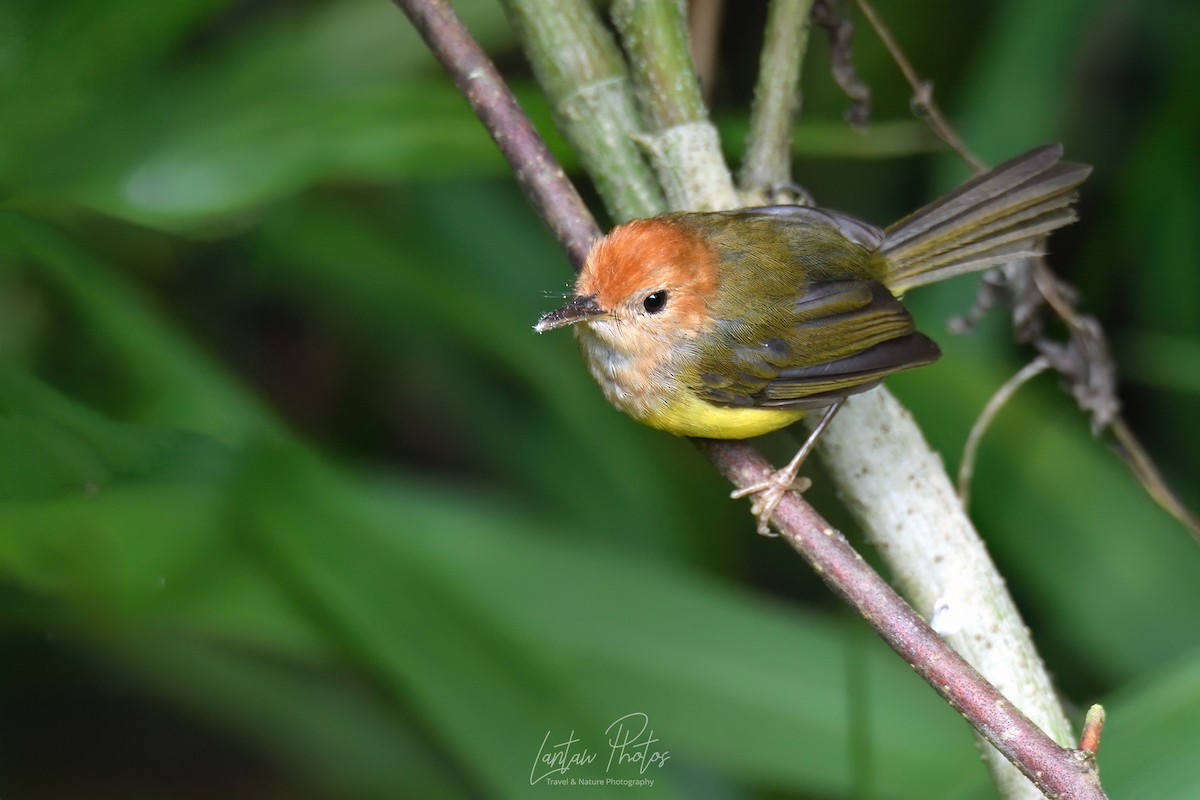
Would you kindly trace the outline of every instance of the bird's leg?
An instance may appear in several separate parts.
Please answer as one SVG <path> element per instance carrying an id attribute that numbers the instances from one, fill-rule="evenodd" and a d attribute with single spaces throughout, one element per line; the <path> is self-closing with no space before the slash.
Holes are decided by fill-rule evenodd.
<path id="1" fill-rule="evenodd" d="M 766 536 L 775 536 L 769 525 L 771 517 L 787 491 L 804 492 L 811 486 L 811 481 L 806 478 L 797 478 L 798 471 L 814 447 L 816 442 L 845 400 L 839 399 L 827 408 L 820 421 L 789 463 L 781 469 L 774 472 L 766 479 L 756 484 L 738 489 L 730 493 L 733 499 L 754 495 L 750 512 L 758 519 L 757 533 Z"/>

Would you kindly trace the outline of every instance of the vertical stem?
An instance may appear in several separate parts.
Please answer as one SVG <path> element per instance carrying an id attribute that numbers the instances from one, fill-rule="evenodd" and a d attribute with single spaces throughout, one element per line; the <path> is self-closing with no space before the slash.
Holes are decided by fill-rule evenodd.
<path id="1" fill-rule="evenodd" d="M 650 130 L 640 141 L 644 145 L 657 172 L 671 209 L 714 210 L 736 207 L 738 201 L 729 172 L 722 155 L 716 130 L 709 120 L 689 52 L 686 19 L 682 4 L 676 0 L 614 0 L 612 14 L 631 64 L 631 70 L 643 115 Z"/>
<path id="2" fill-rule="evenodd" d="M 619 221 L 661 213 L 666 207 L 656 179 L 634 140 L 643 134 L 626 66 L 619 49 L 589 0 L 502 0 L 522 40 L 524 50 L 553 109 L 558 127 L 579 155 L 586 170 L 592 176 L 610 214 Z"/>
<path id="3" fill-rule="evenodd" d="M 684 11 L 678 0 L 615 0 L 612 9 L 613 19 L 621 35 L 632 64 L 635 84 L 644 114 L 652 130 L 662 130 L 706 119 L 707 112 L 691 59 Z"/>
<path id="4" fill-rule="evenodd" d="M 791 136 L 793 119 L 799 104 L 799 87 L 802 61 L 807 45 L 812 0 L 773 0 L 769 12 L 750 122 L 746 151 L 739 175 L 739 184 L 743 190 L 765 190 L 788 183 L 791 178 Z"/>

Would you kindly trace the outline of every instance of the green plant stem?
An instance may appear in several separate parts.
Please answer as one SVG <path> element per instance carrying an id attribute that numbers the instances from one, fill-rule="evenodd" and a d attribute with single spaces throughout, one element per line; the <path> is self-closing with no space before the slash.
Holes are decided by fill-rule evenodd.
<path id="1" fill-rule="evenodd" d="M 678 210 L 716 210 L 737 207 L 738 200 L 728 168 L 724 162 L 716 129 L 709 120 L 689 51 L 685 16 L 682 4 L 676 0 L 615 0 L 612 15 L 631 65 L 631 71 L 640 106 L 649 131 L 639 140 L 645 148 L 662 185 L 670 208 Z"/>
<path id="2" fill-rule="evenodd" d="M 502 0 L 523 44 L 523 48 L 554 112 L 557 126 L 579 155 L 585 168 L 593 178 L 610 215 L 617 221 L 652 216 L 665 210 L 665 202 L 655 177 L 635 141 L 643 134 L 629 77 L 620 51 L 589 0 Z"/>
<path id="3" fill-rule="evenodd" d="M 799 87 L 803 57 L 807 47 L 812 0 L 773 0 L 769 11 L 744 158 L 739 175 L 739 184 L 743 191 L 760 191 L 787 184 L 791 178 L 791 154 L 792 126 L 799 104 Z"/>
<path id="4" fill-rule="evenodd" d="M 631 62 L 635 85 L 649 127 L 654 130 L 662 130 L 707 119 L 707 112 L 691 59 L 684 11 L 678 0 L 615 0 L 612 9 L 613 18 Z"/>

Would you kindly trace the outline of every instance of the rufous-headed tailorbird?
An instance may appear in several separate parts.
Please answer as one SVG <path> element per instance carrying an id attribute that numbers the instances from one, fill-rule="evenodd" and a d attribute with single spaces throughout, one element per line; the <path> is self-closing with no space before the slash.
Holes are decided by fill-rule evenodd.
<path id="1" fill-rule="evenodd" d="M 870 389 L 894 372 L 929 364 L 941 355 L 935 342 L 915 330 L 913 318 L 897 298 L 911 288 L 1040 253 L 1044 235 L 1077 219 L 1072 204 L 1091 167 L 1061 161 L 1062 147 L 1052 144 L 1031 150 L 979 176 L 884 230 L 841 212 L 802 206 L 780 205 L 726 211 L 673 213 L 621 223 L 593 246 L 577 279 L 572 300 L 537 320 L 538 333 L 572 324 L 590 370 L 610 403 L 640 422 L 678 435 L 724 439 L 750 438 L 792 424 L 810 409 L 831 408 L 792 462 L 765 482 L 734 492 L 734 496 L 757 495 L 753 509 L 762 532 L 820 431 L 845 396 Z"/>

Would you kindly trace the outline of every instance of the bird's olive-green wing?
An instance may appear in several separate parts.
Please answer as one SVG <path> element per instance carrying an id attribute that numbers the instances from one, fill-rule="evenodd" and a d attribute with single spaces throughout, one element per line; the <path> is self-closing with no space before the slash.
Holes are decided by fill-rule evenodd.
<path id="1" fill-rule="evenodd" d="M 908 311 L 883 285 L 873 280 L 813 283 L 798 297 L 771 308 L 748 311 L 735 319 L 717 320 L 717 344 L 698 361 L 697 390 L 710 403 L 735 407 L 816 408 L 874 386 L 891 373 L 930 363 L 941 355 L 934 341 L 917 332 Z"/>

